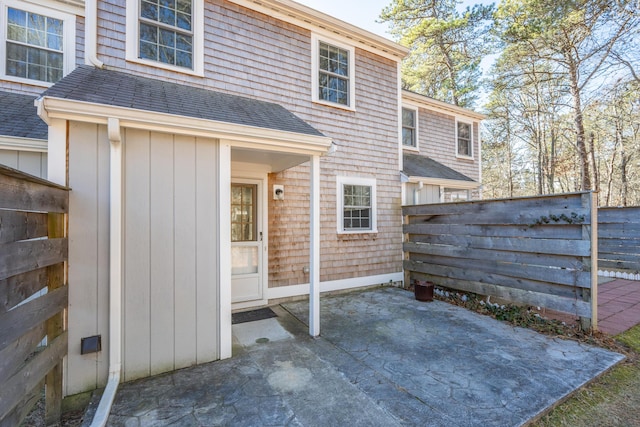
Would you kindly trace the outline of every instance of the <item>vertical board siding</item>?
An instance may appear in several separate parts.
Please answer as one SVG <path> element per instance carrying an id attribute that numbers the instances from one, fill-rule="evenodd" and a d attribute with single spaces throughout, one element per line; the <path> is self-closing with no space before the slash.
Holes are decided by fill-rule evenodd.
<path id="1" fill-rule="evenodd" d="M 2 164 L 35 176 L 46 179 L 47 175 L 47 153 L 14 150 L 6 150 L 0 149 L 0 164 Z"/>
<path id="2" fill-rule="evenodd" d="M 98 353 L 80 355 L 80 338 L 101 334 L 103 338 L 103 352 L 108 351 L 107 329 L 98 325 L 98 316 L 104 315 L 108 307 L 108 300 L 101 300 L 102 289 L 108 288 L 108 268 L 104 268 L 108 261 L 108 231 L 104 224 L 106 214 L 108 219 L 108 195 L 109 189 L 108 176 L 104 172 L 108 167 L 108 158 L 105 166 L 104 145 L 108 151 L 108 143 L 102 135 L 106 134 L 106 127 L 82 123 L 71 123 L 69 129 L 69 186 L 74 189 L 70 193 L 69 226 L 69 301 L 68 322 L 74 327 L 69 329 L 69 350 L 67 360 L 65 395 L 70 395 L 95 388 L 105 384 L 97 382 L 99 377 L 104 379 L 108 367 L 105 363 L 106 355 Z"/>
<path id="3" fill-rule="evenodd" d="M 598 217 L 599 237 L 598 243 L 599 269 L 616 269 L 627 270 L 631 272 L 640 272 L 640 207 L 623 207 L 619 208 L 600 208 Z"/>
<path id="4" fill-rule="evenodd" d="M 409 206 L 403 208 L 405 240 L 405 270 L 410 272 L 409 280 L 427 280 L 439 285 L 454 289 L 495 296 L 514 302 L 540 306 L 595 320 L 590 294 L 597 288 L 593 280 L 597 262 L 592 257 L 592 232 L 591 193 L 476 202 Z"/>
<path id="5" fill-rule="evenodd" d="M 168 134 L 158 134 L 154 137 L 151 155 L 151 171 L 152 176 L 150 200 L 152 209 L 163 214 L 150 216 L 151 232 L 150 250 L 151 254 L 151 298 L 150 303 L 152 331 L 150 344 L 151 374 L 165 372 L 174 368 L 174 338 L 175 334 L 174 323 L 174 223 L 174 145 L 173 136 Z"/>
<path id="6" fill-rule="evenodd" d="M 217 266 L 216 175 L 217 168 L 216 141 L 127 129 L 125 142 L 126 164 L 125 253 L 124 380 L 130 380 L 217 359 Z"/>
<path id="7" fill-rule="evenodd" d="M 123 324 L 123 360 L 124 382 L 141 377 L 150 376 L 150 365 L 151 316 L 150 311 L 151 287 L 150 268 L 151 264 L 150 255 L 151 236 L 150 223 L 150 154 L 151 144 L 149 131 L 127 129 L 124 145 L 124 241 Z"/>

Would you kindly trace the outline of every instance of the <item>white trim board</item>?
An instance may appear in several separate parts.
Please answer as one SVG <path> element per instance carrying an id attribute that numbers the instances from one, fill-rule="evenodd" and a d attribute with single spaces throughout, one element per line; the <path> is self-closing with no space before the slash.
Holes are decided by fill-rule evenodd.
<path id="1" fill-rule="evenodd" d="M 358 288 L 375 285 L 386 284 L 392 282 L 402 282 L 404 279 L 404 272 L 391 273 L 380 275 L 361 277 L 321 282 L 320 285 L 320 292 L 328 292 Z M 267 291 L 267 297 L 269 300 L 294 297 L 299 296 L 309 295 L 310 287 L 309 283 L 297 285 L 269 288 Z"/>

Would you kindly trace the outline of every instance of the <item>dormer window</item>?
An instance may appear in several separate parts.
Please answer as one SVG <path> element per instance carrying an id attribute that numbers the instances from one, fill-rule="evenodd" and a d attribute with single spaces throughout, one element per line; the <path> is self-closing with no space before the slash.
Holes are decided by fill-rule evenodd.
<path id="1" fill-rule="evenodd" d="M 204 5 L 203 0 L 127 0 L 127 60 L 188 73 L 203 75 L 203 60 L 202 49 L 204 29 L 203 24 Z"/>
<path id="2" fill-rule="evenodd" d="M 313 34 L 312 38 L 313 100 L 316 102 L 353 110 L 355 106 L 354 98 L 355 86 L 354 58 L 355 52 L 353 47 L 341 44 L 337 42 L 321 39 Z"/>

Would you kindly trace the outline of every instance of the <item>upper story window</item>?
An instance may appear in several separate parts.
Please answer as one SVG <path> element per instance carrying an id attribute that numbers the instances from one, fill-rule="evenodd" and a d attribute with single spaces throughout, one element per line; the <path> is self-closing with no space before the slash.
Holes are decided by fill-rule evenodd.
<path id="1" fill-rule="evenodd" d="M 417 148 L 417 111 L 413 109 L 402 107 L 402 143 L 404 147 Z"/>
<path id="2" fill-rule="evenodd" d="M 337 176 L 338 212 L 337 211 L 338 228 L 338 233 L 366 233 L 377 232 L 376 193 L 376 183 L 375 179 L 345 177 Z"/>
<path id="3" fill-rule="evenodd" d="M 355 53 L 353 47 L 340 44 L 336 42 L 321 39 L 313 34 L 312 39 L 313 49 L 312 53 L 313 85 L 313 101 L 348 109 L 354 109 L 355 104 L 354 100 L 355 84 L 354 59 Z"/>
<path id="4" fill-rule="evenodd" d="M 473 158 L 473 152 L 472 147 L 473 147 L 472 124 L 470 123 L 458 121 L 456 123 L 456 127 L 457 155 L 461 157 L 466 157 Z"/>
<path id="5" fill-rule="evenodd" d="M 162 68 L 202 75 L 203 61 L 202 55 L 203 33 L 204 33 L 202 16 L 204 12 L 203 5 L 203 0 L 127 0 L 127 60 L 140 62 Z"/>
<path id="6" fill-rule="evenodd" d="M 0 2 L 2 8 L 3 40 L 5 56 L 3 60 L 1 70 L 4 79 L 45 86 L 49 86 L 56 82 L 73 69 L 75 58 L 75 16 L 46 8 L 16 1 Z"/>

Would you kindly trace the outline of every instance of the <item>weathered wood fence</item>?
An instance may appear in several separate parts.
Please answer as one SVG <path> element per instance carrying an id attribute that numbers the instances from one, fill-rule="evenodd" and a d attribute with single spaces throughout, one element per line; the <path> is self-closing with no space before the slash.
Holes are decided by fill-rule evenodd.
<path id="1" fill-rule="evenodd" d="M 498 297 L 509 301 L 543 307 L 580 316 L 584 328 L 597 327 L 597 213 L 592 193 L 562 195 L 502 200 L 411 206 L 403 206 L 405 242 L 405 283 L 411 283 L 415 280 L 426 280 L 448 288 Z"/>
<path id="2" fill-rule="evenodd" d="M 68 189 L 0 165 L 0 426 L 17 426 L 40 398 L 43 385 L 45 386 L 45 420 L 48 426 L 60 420 L 62 393 L 62 361 L 67 352 L 67 335 L 65 328 L 64 316 L 68 302 L 68 289 L 65 268 L 68 252 L 68 244 L 66 230 L 66 215 L 68 211 Z M 45 337 L 47 344 L 44 348 L 39 347 Z"/>
<path id="3" fill-rule="evenodd" d="M 624 207 L 622 208 L 600 208 L 598 212 L 598 238 L 599 270 L 613 269 L 626 270 L 632 273 L 640 273 L 640 207 Z"/>

